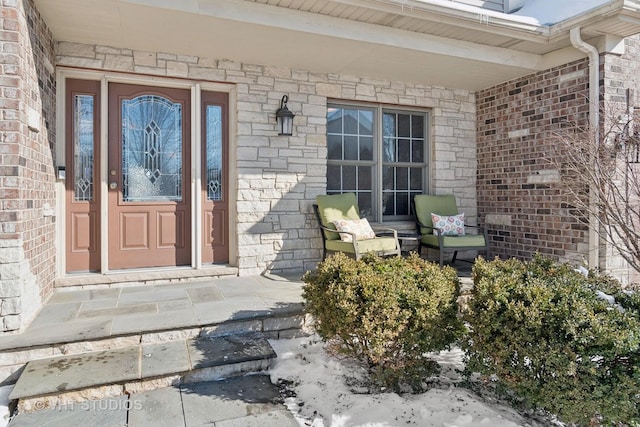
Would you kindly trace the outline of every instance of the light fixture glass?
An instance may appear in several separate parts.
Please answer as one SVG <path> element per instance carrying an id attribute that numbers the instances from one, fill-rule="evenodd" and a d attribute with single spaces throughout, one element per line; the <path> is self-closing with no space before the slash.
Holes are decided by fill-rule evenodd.
<path id="1" fill-rule="evenodd" d="M 276 112 L 276 116 L 278 131 L 278 135 L 287 136 L 291 136 L 293 127 L 293 118 L 296 116 L 287 108 L 288 96 L 284 95 L 281 100 L 280 108 Z"/>

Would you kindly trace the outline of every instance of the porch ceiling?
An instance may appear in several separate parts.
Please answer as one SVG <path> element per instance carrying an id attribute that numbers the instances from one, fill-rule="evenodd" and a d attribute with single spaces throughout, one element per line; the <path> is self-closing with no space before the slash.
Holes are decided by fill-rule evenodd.
<path id="1" fill-rule="evenodd" d="M 455 88 L 478 90 L 536 71 L 545 69 L 584 56 L 570 45 L 568 34 L 570 27 L 580 25 L 583 29 L 583 39 L 594 41 L 605 33 L 622 37 L 639 32 L 640 8 L 635 0 L 616 0 L 599 9 L 552 27 L 539 26 L 529 20 L 477 9 L 482 13 L 443 5 L 443 1 L 389 0 L 42 0 L 35 0 L 36 6 L 51 29 L 56 40 L 215 58 L 319 72 L 349 74 L 387 80 L 406 81 Z"/>

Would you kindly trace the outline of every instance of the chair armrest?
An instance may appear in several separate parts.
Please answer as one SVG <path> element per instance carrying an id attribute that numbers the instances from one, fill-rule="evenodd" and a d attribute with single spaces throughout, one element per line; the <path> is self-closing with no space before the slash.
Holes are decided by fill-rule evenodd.
<path id="1" fill-rule="evenodd" d="M 478 230 L 478 234 L 483 234 L 485 237 L 486 240 L 488 237 L 486 228 L 485 228 L 481 226 L 469 225 L 465 225 L 465 228 L 472 228 Z"/>
<path id="2" fill-rule="evenodd" d="M 355 232 L 341 231 L 337 231 L 339 230 L 329 228 L 324 226 L 320 224 L 320 228 L 326 231 L 332 232 L 340 234 L 347 234 L 351 235 L 352 239 L 352 242 L 356 242 L 357 240 L 357 236 Z"/>
<path id="3" fill-rule="evenodd" d="M 438 228 L 427 226 L 423 224 L 416 219 L 415 221 L 419 228 L 419 229 L 423 228 L 431 230 L 433 230 L 433 234 L 439 236 L 440 236 L 441 232 L 442 231 Z"/>
<path id="4" fill-rule="evenodd" d="M 394 228 L 378 227 L 372 227 L 377 237 L 378 233 L 382 234 L 386 234 L 391 233 L 396 240 L 397 238 L 397 230 L 393 229 Z"/>

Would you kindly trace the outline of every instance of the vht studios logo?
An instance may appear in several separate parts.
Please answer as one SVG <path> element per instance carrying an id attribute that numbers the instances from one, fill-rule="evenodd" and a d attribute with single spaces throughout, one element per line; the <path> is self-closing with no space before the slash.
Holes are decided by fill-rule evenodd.
<path id="1" fill-rule="evenodd" d="M 57 410 L 61 412 L 68 411 L 89 411 L 93 412 L 114 411 L 120 411 L 139 410 L 143 408 L 142 401 L 138 400 L 114 399 L 105 399 L 101 400 L 95 400 L 76 402 L 68 402 L 54 406 L 53 409 Z M 36 410 L 45 408 L 45 402 L 36 402 Z M 37 408 L 38 404 L 42 404 L 42 408 Z"/>

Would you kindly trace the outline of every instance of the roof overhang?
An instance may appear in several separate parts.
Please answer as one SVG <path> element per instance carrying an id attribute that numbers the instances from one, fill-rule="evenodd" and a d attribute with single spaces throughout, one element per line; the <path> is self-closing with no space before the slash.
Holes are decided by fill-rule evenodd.
<path id="1" fill-rule="evenodd" d="M 313 72 L 365 76 L 375 79 L 412 82 L 446 87 L 479 90 L 527 74 L 583 57 L 582 53 L 572 47 L 569 38 L 570 28 L 581 27 L 583 39 L 595 44 L 603 37 L 624 37 L 640 32 L 640 0 L 615 0 L 571 19 L 549 27 L 538 24 L 527 18 L 493 12 L 478 8 L 462 7 L 453 2 L 440 0 L 259 0 L 39 0 L 35 0 L 36 6 L 49 26 L 56 40 L 231 60 L 245 63 L 286 67 Z"/>

